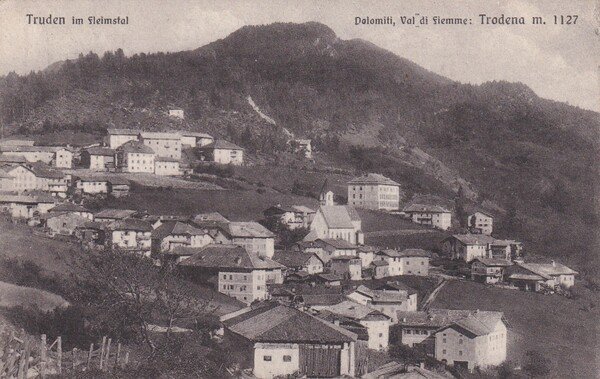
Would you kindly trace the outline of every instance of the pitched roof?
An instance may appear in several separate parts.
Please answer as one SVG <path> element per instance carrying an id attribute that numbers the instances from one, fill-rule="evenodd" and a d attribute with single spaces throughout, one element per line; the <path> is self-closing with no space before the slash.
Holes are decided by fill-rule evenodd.
<path id="1" fill-rule="evenodd" d="M 176 140 L 180 140 L 181 136 L 181 135 L 177 133 L 165 132 L 141 132 L 140 134 L 143 140 L 144 139 L 163 139 Z"/>
<path id="2" fill-rule="evenodd" d="M 330 312 L 334 314 L 346 317 L 357 320 L 361 320 L 367 318 L 367 316 L 384 316 L 381 318 L 389 319 L 389 317 L 378 311 L 361 304 L 348 300 L 335 304 L 331 305 L 319 309 Z"/>
<path id="3" fill-rule="evenodd" d="M 316 213 L 316 210 L 313 209 L 305 206 L 299 205 L 294 205 L 290 208 L 293 208 L 296 212 L 307 213 Z"/>
<path id="4" fill-rule="evenodd" d="M 199 149 L 203 150 L 216 149 L 239 150 L 244 150 L 243 148 L 235 144 L 225 140 L 219 139 L 217 139 L 217 140 L 199 148 Z"/>
<path id="5" fill-rule="evenodd" d="M 399 281 L 388 281 L 383 283 L 379 282 L 375 282 L 371 281 L 372 282 L 366 282 L 365 285 L 370 288 L 377 290 L 381 290 L 390 291 L 390 289 L 396 291 L 404 291 L 410 295 L 419 293 L 418 291 L 411 287 Z"/>
<path id="6" fill-rule="evenodd" d="M 456 324 L 476 335 L 482 335 L 491 332 L 498 321 L 502 320 L 503 316 L 503 312 L 472 310 L 429 309 L 428 311 L 397 311 L 398 324 L 404 326 L 419 326 L 431 328 L 444 328 Z"/>
<path id="7" fill-rule="evenodd" d="M 65 177 L 64 173 L 60 171 L 55 169 L 48 165 L 42 162 L 38 161 L 31 164 L 31 169 L 36 176 L 37 177 L 52 179 L 61 179 Z"/>
<path id="8" fill-rule="evenodd" d="M 568 275 L 574 275 L 579 273 L 573 270 L 566 266 L 559 263 L 554 262 L 552 263 L 516 263 L 520 266 L 538 275 L 545 277 L 549 276 Z"/>
<path id="9" fill-rule="evenodd" d="M 140 130 L 128 129 L 109 128 L 107 131 L 109 135 L 138 135 L 140 132 Z"/>
<path id="10" fill-rule="evenodd" d="M 496 239 L 488 235 L 482 234 L 456 234 L 446 239 L 453 238 L 459 241 L 465 245 L 485 245 L 493 243 Z"/>
<path id="11" fill-rule="evenodd" d="M 345 240 L 340 239 L 322 238 L 323 239 L 318 239 L 315 241 L 320 241 L 337 249 L 356 249 L 357 247 L 358 246 L 352 244 Z"/>
<path id="12" fill-rule="evenodd" d="M 385 255 L 391 257 L 425 257 L 429 258 L 431 255 L 430 253 L 422 249 L 410 248 L 412 249 L 405 249 L 400 251 L 393 249 L 387 249 L 381 250 L 376 253 L 379 255 Z"/>
<path id="13" fill-rule="evenodd" d="M 494 218 L 491 214 L 481 211 L 476 211 L 469 215 L 472 216 L 478 214 L 480 214 L 493 219 Z"/>
<path id="14" fill-rule="evenodd" d="M 479 257 L 481 258 L 475 258 L 474 262 L 475 261 L 478 261 L 487 266 L 499 266 L 506 267 L 511 266 L 514 264 L 513 263 L 507 260 L 498 258 L 483 258 Z"/>
<path id="15" fill-rule="evenodd" d="M 221 225 L 221 228 L 228 234 L 233 237 L 239 237 L 262 238 L 273 238 L 275 235 L 270 231 L 260 224 L 256 222 L 252 221 L 248 222 L 240 222 L 239 221 L 226 223 Z"/>
<path id="16" fill-rule="evenodd" d="M 380 174 L 373 173 L 369 173 L 366 175 L 361 176 L 353 179 L 348 182 L 349 185 L 380 185 L 401 186 L 396 182 Z"/>
<path id="17" fill-rule="evenodd" d="M 273 257 L 273 260 L 289 268 L 301 267 L 305 265 L 311 257 L 315 257 L 323 263 L 321 259 L 316 254 L 312 253 L 295 252 L 285 251 L 276 251 Z"/>
<path id="18" fill-rule="evenodd" d="M 372 265 L 377 266 L 389 266 L 389 263 L 387 261 L 383 260 L 374 260 L 372 263 Z"/>
<path id="19" fill-rule="evenodd" d="M 154 150 L 150 147 L 139 141 L 133 140 L 125 143 L 117 148 L 117 151 L 122 151 L 128 153 L 153 154 L 155 154 Z"/>
<path id="20" fill-rule="evenodd" d="M 152 238 L 158 239 L 162 239 L 168 236 L 173 235 L 187 235 L 192 236 L 199 235 L 203 235 L 208 234 L 202 230 L 183 222 L 177 221 L 164 221 L 161 225 L 152 231 Z"/>
<path id="21" fill-rule="evenodd" d="M 276 262 L 268 258 L 260 257 L 254 252 L 248 251 L 243 247 L 235 245 L 216 244 L 212 244 L 201 248 L 179 247 L 174 248 L 175 253 L 180 254 L 184 252 L 188 253 L 193 252 L 194 254 L 179 264 L 183 266 L 194 267 L 225 269 L 269 269 L 282 268 L 283 266 Z"/>
<path id="22" fill-rule="evenodd" d="M 85 151 L 91 155 L 110 156 L 114 156 L 116 152 L 114 149 L 112 149 L 105 147 L 91 147 L 84 150 Z"/>
<path id="23" fill-rule="evenodd" d="M 374 290 L 365 286 L 366 285 L 361 285 L 356 288 L 355 292 L 357 292 L 372 299 L 373 302 L 381 302 L 392 303 L 403 302 L 408 299 L 408 295 L 407 291 L 392 291 Z"/>
<path id="24" fill-rule="evenodd" d="M 121 220 L 117 220 L 111 223 L 108 227 L 109 229 L 114 231 L 119 230 L 137 231 L 144 232 L 152 232 L 152 226 L 147 222 L 143 220 L 131 218 L 126 218 Z"/>
<path id="25" fill-rule="evenodd" d="M 249 309 L 247 312 L 223 321 L 225 327 L 234 333 L 240 335 L 253 342 L 311 343 L 322 344 L 340 344 L 346 342 L 352 342 L 357 340 L 357 335 L 340 327 L 292 307 L 276 304 L 268 304 L 268 305 L 253 309 Z"/>
<path id="26" fill-rule="evenodd" d="M 95 214 L 95 218 L 119 219 L 124 219 L 130 217 L 134 215 L 139 212 L 134 210 L 122 209 L 105 209 Z"/>
<path id="27" fill-rule="evenodd" d="M 26 158 L 24 156 L 20 155 L 0 155 L 0 162 L 15 163 L 26 163 L 28 162 Z"/>
<path id="28" fill-rule="evenodd" d="M 51 146 L 39 146 L 17 145 L 0 145 L 0 151 L 5 152 L 39 152 L 54 153 L 63 148 Z"/>
<path id="29" fill-rule="evenodd" d="M 21 203 L 28 204 L 49 203 L 56 203 L 57 199 L 49 194 L 29 195 L 18 195 L 0 194 L 0 202 L 5 203 Z"/>
<path id="30" fill-rule="evenodd" d="M 403 212 L 409 213 L 414 212 L 441 213 L 450 213 L 450 211 L 442 207 L 437 205 L 417 204 L 413 204 L 408 206 L 403 209 Z"/>
<path id="31" fill-rule="evenodd" d="M 214 139 L 212 136 L 206 133 L 199 132 L 185 131 L 181 131 L 180 133 L 182 136 L 191 137 L 201 138 Z"/>
<path id="32" fill-rule="evenodd" d="M 111 176 L 107 181 L 113 185 L 130 185 L 130 181 L 127 179 L 122 177 L 116 176 Z"/>
<path id="33" fill-rule="evenodd" d="M 65 203 L 59 204 L 49 210 L 51 212 L 91 212 L 91 211 L 80 205 L 75 204 L 66 202 Z"/>
<path id="34" fill-rule="evenodd" d="M 356 211 L 354 207 L 347 205 L 331 205 L 327 206 L 321 206 L 318 210 L 322 213 L 328 227 L 332 229 L 354 229 L 353 221 L 360 221 L 360 217 Z"/>

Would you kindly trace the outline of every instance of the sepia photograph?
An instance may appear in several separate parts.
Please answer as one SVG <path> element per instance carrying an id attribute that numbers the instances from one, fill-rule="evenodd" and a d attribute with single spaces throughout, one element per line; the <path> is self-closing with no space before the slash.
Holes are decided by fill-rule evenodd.
<path id="1" fill-rule="evenodd" d="M 337 378 L 392 379 L 600 379 L 600 2 L 596 0 L 381 0 L 0 0 L 0 379 L 83 378 L 120 379 L 240 378 L 249 379 Z"/>

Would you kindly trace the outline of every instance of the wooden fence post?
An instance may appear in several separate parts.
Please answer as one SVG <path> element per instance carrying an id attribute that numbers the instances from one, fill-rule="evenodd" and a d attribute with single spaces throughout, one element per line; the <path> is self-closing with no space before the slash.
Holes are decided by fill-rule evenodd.
<path id="1" fill-rule="evenodd" d="M 110 349 L 112 340 L 113 339 L 109 338 L 107 344 L 104 363 L 105 361 L 105 368 L 107 371 L 110 370 Z"/>
<path id="2" fill-rule="evenodd" d="M 100 354 L 99 369 L 101 370 L 103 369 L 103 365 L 104 353 L 106 345 L 106 336 L 104 336 L 102 340 L 102 342 Z"/>
<path id="3" fill-rule="evenodd" d="M 46 335 L 42 333 L 41 340 L 41 346 L 40 353 L 41 357 L 40 368 L 40 373 L 42 378 L 45 378 L 46 374 L 47 353 L 47 346 Z"/>
<path id="4" fill-rule="evenodd" d="M 128 350 L 125 354 L 124 366 L 126 366 L 128 364 L 129 358 L 129 353 Z"/>
<path id="5" fill-rule="evenodd" d="M 114 367 L 118 367 L 119 363 L 119 358 L 121 350 L 121 343 L 118 343 L 117 348 L 115 363 Z"/>
<path id="6" fill-rule="evenodd" d="M 72 368 L 75 369 L 77 365 L 76 363 L 77 361 L 78 350 L 77 348 L 73 348 L 72 353 L 72 360 L 73 358 L 72 364 Z"/>
<path id="7" fill-rule="evenodd" d="M 92 357 L 92 354 L 94 345 L 92 342 L 90 345 L 87 361 L 87 367 L 89 370 L 91 361 Z"/>
<path id="8" fill-rule="evenodd" d="M 60 336 L 58 337 L 57 338 L 57 364 L 58 374 L 61 374 L 62 372 L 62 337 Z"/>

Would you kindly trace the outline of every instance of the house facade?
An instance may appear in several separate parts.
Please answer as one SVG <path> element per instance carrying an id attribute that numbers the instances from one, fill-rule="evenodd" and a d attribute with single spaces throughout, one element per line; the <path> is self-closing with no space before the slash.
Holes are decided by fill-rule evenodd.
<path id="1" fill-rule="evenodd" d="M 109 145 L 110 149 L 116 149 L 121 146 L 130 141 L 138 141 L 140 132 L 139 130 L 127 129 L 108 129 L 108 133 Z"/>
<path id="2" fill-rule="evenodd" d="M 467 217 L 467 224 L 469 228 L 473 233 L 477 232 L 482 234 L 491 235 L 493 231 L 493 217 L 489 214 L 478 211 L 472 214 Z"/>
<path id="3" fill-rule="evenodd" d="M 440 206 L 434 205 L 413 204 L 403 209 L 403 213 L 407 214 L 410 218 L 412 222 L 417 223 L 422 225 L 426 225 L 443 230 L 447 230 L 451 227 L 452 215 L 450 211 Z"/>
<path id="4" fill-rule="evenodd" d="M 157 157 L 169 158 L 177 160 L 181 159 L 181 135 L 177 133 L 159 132 L 140 132 L 140 141 L 145 145 L 151 148 Z"/>
<path id="5" fill-rule="evenodd" d="M 112 171 L 116 170 L 115 161 L 116 150 L 104 147 L 92 147 L 82 151 L 81 156 L 81 163 L 84 167 L 88 168 L 93 171 L 98 171 L 103 172 Z"/>
<path id="6" fill-rule="evenodd" d="M 408 311 L 412 312 L 417 310 L 417 293 L 412 294 L 407 291 L 400 290 L 398 291 L 374 290 L 363 285 L 359 285 L 354 292 L 350 293 L 347 297 L 351 300 L 377 310 L 386 315 L 395 323 L 398 319 L 397 312 L 402 311 Z"/>
<path id="7" fill-rule="evenodd" d="M 259 223 L 255 222 L 235 222 L 231 221 L 218 226 L 223 233 L 215 237 L 217 243 L 227 243 L 241 246 L 249 251 L 257 254 L 262 257 L 272 258 L 274 254 L 274 239 L 275 235 Z"/>
<path id="8" fill-rule="evenodd" d="M 181 142 L 182 146 L 185 145 L 191 147 L 202 147 L 214 142 L 214 138 L 210 135 L 205 133 L 201 133 L 185 131 L 181 131 Z"/>
<path id="9" fill-rule="evenodd" d="M 150 254 L 151 246 L 151 236 L 152 228 L 150 224 L 142 220 L 130 218 L 126 218 L 126 219 L 115 221 L 108 225 L 108 229 L 110 232 L 110 244 L 111 248 L 143 254 L 148 256 Z"/>
<path id="10" fill-rule="evenodd" d="M 394 181 L 380 174 L 369 173 L 367 175 L 355 178 L 348 182 L 348 204 L 360 208 L 379 210 L 398 210 L 400 198 L 400 185 Z"/>
<path id="11" fill-rule="evenodd" d="M 174 158 L 162 157 L 155 157 L 155 166 L 154 171 L 155 175 L 168 176 L 179 176 L 183 174 L 180 168 L 180 161 Z"/>
<path id="12" fill-rule="evenodd" d="M 309 253 L 292 251 L 276 251 L 273 257 L 273 260 L 286 267 L 286 274 L 288 274 L 302 271 L 310 275 L 315 274 L 322 273 L 324 269 L 324 263 L 318 255 L 313 253 Z"/>
<path id="13" fill-rule="evenodd" d="M 130 141 L 123 144 L 117 148 L 117 167 L 121 172 L 140 173 L 154 173 L 155 165 L 155 154 L 152 148 L 138 141 Z"/>
<path id="14" fill-rule="evenodd" d="M 406 249 L 402 251 L 392 250 L 394 249 L 378 250 L 374 259 L 376 261 L 383 261 L 387 263 L 387 265 L 376 265 L 376 267 L 387 267 L 387 276 L 406 275 L 427 276 L 429 272 L 429 267 L 430 255 L 427 251 L 420 249 Z M 376 278 L 382 278 L 378 275 L 385 275 L 386 271 L 382 269 L 376 271 Z"/>
<path id="15" fill-rule="evenodd" d="M 239 165 L 243 164 L 244 158 L 244 149 L 230 142 L 223 140 L 216 140 L 213 142 L 198 148 L 205 160 L 221 164 L 228 164 Z"/>
<path id="16" fill-rule="evenodd" d="M 260 379 L 270 379 L 295 374 L 306 377 L 355 377 L 357 335 L 339 326 L 294 308 L 274 303 L 267 303 L 261 306 L 246 308 L 228 315 L 222 316 L 221 320 L 225 328 L 225 337 L 246 350 L 253 376 Z"/>
<path id="17" fill-rule="evenodd" d="M 512 262 L 504 259 L 490 258 L 475 258 L 471 265 L 471 278 L 475 281 L 488 284 L 494 284 L 503 281 L 504 275 L 505 268 L 512 266 Z"/>
<path id="18" fill-rule="evenodd" d="M 362 280 L 362 266 L 360 258 L 356 256 L 335 256 L 337 257 L 332 257 L 329 263 L 330 269 L 331 274 L 345 278 L 353 281 Z"/>
<path id="19" fill-rule="evenodd" d="M 330 205 L 326 206 L 320 206 L 310 226 L 310 232 L 303 240 L 308 241 L 319 239 L 341 239 L 351 244 L 358 245 L 364 244 L 364 235 L 362 231 L 362 223 L 360 218 L 354 207 L 343 205 Z"/>

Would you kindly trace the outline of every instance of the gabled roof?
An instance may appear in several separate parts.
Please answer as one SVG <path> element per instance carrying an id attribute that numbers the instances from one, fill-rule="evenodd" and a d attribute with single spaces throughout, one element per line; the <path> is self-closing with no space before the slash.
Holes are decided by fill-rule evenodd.
<path id="1" fill-rule="evenodd" d="M 566 266 L 559 263 L 554 262 L 552 263 L 516 263 L 521 267 L 543 277 L 549 277 L 561 275 L 574 275 L 579 273 L 573 270 Z"/>
<path id="2" fill-rule="evenodd" d="M 247 222 L 240 222 L 239 221 L 226 223 L 221 225 L 221 227 L 225 233 L 232 237 L 262 238 L 274 238 L 274 234 L 259 223 L 253 221 Z"/>
<path id="3" fill-rule="evenodd" d="M 188 137 L 205 138 L 210 139 L 214 139 L 212 136 L 206 133 L 198 132 L 186 131 L 182 131 L 179 133 L 183 136 Z"/>
<path id="4" fill-rule="evenodd" d="M 58 170 L 57 170 L 46 164 L 40 161 L 31 164 L 31 169 L 34 174 L 38 177 L 50 179 L 61 179 L 65 177 L 64 173 Z"/>
<path id="5" fill-rule="evenodd" d="M 181 135 L 177 133 L 165 132 L 141 132 L 140 135 L 142 139 L 161 139 L 176 140 L 180 140 L 181 136 Z"/>
<path id="6" fill-rule="evenodd" d="M 486 334 L 492 331 L 498 321 L 503 321 L 503 313 L 494 311 L 466 310 L 431 309 L 427 311 L 415 311 L 417 312 L 401 311 L 397 311 L 398 323 L 400 326 L 424 327 L 436 329 L 448 327 L 455 324 L 468 331 L 476 335 Z"/>
<path id="7" fill-rule="evenodd" d="M 292 307 L 269 303 L 257 308 L 250 308 L 244 313 L 223 321 L 226 328 L 235 333 L 253 342 L 303 343 L 328 344 L 341 344 L 347 342 L 353 342 L 357 340 L 357 335 L 340 327 Z"/>
<path id="8" fill-rule="evenodd" d="M 480 214 L 493 219 L 494 218 L 491 214 L 481 211 L 476 211 L 472 213 L 468 216 L 474 216 L 472 215 Z"/>
<path id="9" fill-rule="evenodd" d="M 260 257 L 254 252 L 248 251 L 243 247 L 236 245 L 212 244 L 201 248 L 176 247 L 173 251 L 179 254 L 185 252 L 194 252 L 194 254 L 187 259 L 181 262 L 180 265 L 190 267 L 196 267 L 222 269 L 247 269 L 245 270 L 283 268 L 280 264 L 266 257 Z"/>
<path id="10" fill-rule="evenodd" d="M 125 143 L 117 148 L 117 151 L 122 151 L 128 153 L 153 154 L 155 154 L 154 150 L 150 147 L 139 141 L 133 140 Z"/>
<path id="11" fill-rule="evenodd" d="M 10 163 L 26 163 L 28 162 L 26 158 L 24 156 L 20 155 L 0 155 L 0 162 L 5 163 L 3 162 Z"/>
<path id="12" fill-rule="evenodd" d="M 152 231 L 152 239 L 162 239 L 168 236 L 175 235 L 187 235 L 191 236 L 198 235 L 203 235 L 208 234 L 202 230 L 183 222 L 177 221 L 164 221 L 161 225 Z"/>
<path id="13" fill-rule="evenodd" d="M 276 251 L 273 257 L 273 260 L 289 268 L 293 268 L 300 267 L 304 266 L 313 256 L 323 263 L 317 254 L 311 253 L 296 252 L 282 251 Z"/>
<path id="14" fill-rule="evenodd" d="M 374 266 L 382 267 L 385 266 L 389 266 L 389 263 L 387 261 L 383 260 L 374 260 L 371 264 Z"/>
<path id="15" fill-rule="evenodd" d="M 31 195 L 12 195 L 0 194 L 0 203 L 18 203 L 27 204 L 50 203 L 56 203 L 57 199 L 52 196 L 47 194 Z"/>
<path id="16" fill-rule="evenodd" d="M 327 206 L 322 206 L 318 209 L 322 214 L 327 225 L 331 229 L 354 229 L 353 221 L 360 221 L 360 217 L 356 211 L 354 207 L 347 205 L 331 205 Z"/>
<path id="17" fill-rule="evenodd" d="M 140 134 L 140 130 L 128 129 L 109 128 L 107 131 L 109 135 L 136 135 Z"/>
<path id="18" fill-rule="evenodd" d="M 113 222 L 108 226 L 109 230 L 117 231 L 118 230 L 134 231 L 145 232 L 152 232 L 152 226 L 147 222 L 139 219 L 127 218 L 121 220 L 117 220 Z"/>
<path id="19" fill-rule="evenodd" d="M 318 239 L 314 242 L 322 241 L 321 242 L 325 244 L 333 247 L 337 249 L 357 249 L 357 246 L 352 244 L 345 240 L 339 239 L 321 238 L 323 239 Z"/>
<path id="20" fill-rule="evenodd" d="M 49 212 L 91 212 L 91 211 L 80 205 L 75 204 L 66 202 L 66 203 L 59 204 L 49 210 Z"/>
<path id="21" fill-rule="evenodd" d="M 456 234 L 444 239 L 447 240 L 453 238 L 465 245 L 485 245 L 493 243 L 496 241 L 493 237 L 483 234 Z"/>
<path id="22" fill-rule="evenodd" d="M 91 155 L 108 156 L 113 156 L 117 153 L 114 149 L 112 149 L 105 147 L 91 147 L 84 150 L 85 151 Z"/>
<path id="23" fill-rule="evenodd" d="M 403 302 L 408 299 L 408 293 L 405 291 L 392 291 L 374 290 L 369 288 L 364 285 L 360 285 L 360 286 L 356 288 L 355 292 L 367 297 L 371 298 L 372 302 L 377 302 L 394 303 Z"/>
<path id="24" fill-rule="evenodd" d="M 362 320 L 368 317 L 372 319 L 376 316 L 382 319 L 389 319 L 389 317 L 378 311 L 361 304 L 348 300 L 343 301 L 343 302 L 327 306 L 319 310 L 324 310 L 330 312 L 334 314 L 346 317 L 357 320 Z"/>
<path id="25" fill-rule="evenodd" d="M 405 249 L 400 251 L 393 249 L 386 249 L 378 251 L 376 255 L 383 255 L 391 257 L 424 257 L 428 258 L 432 255 L 430 253 L 422 249 L 410 248 L 412 249 Z"/>
<path id="26" fill-rule="evenodd" d="M 367 174 L 353 179 L 348 182 L 349 185 L 380 185 L 401 186 L 396 182 L 380 174 L 372 173 Z"/>
<path id="27" fill-rule="evenodd" d="M 493 266 L 506 267 L 511 266 L 514 264 L 513 263 L 507 260 L 502 259 L 498 258 L 483 258 L 479 257 L 481 258 L 475 258 L 474 261 L 478 261 L 485 265 L 486 266 Z"/>
<path id="28" fill-rule="evenodd" d="M 389 281 L 382 283 L 375 282 L 371 281 L 366 283 L 367 287 L 377 290 L 392 291 L 404 291 L 410 295 L 417 294 L 418 291 L 411 287 L 399 281 Z"/>
<path id="29" fill-rule="evenodd" d="M 95 218 L 119 219 L 124 219 L 130 217 L 131 217 L 137 213 L 139 211 L 124 209 L 105 209 L 95 214 Z"/>
<path id="30" fill-rule="evenodd" d="M 408 206 L 403 209 L 403 212 L 409 213 L 416 212 L 439 213 L 450 213 L 450 211 L 442 207 L 437 205 L 417 204 L 413 204 Z"/>
<path id="31" fill-rule="evenodd" d="M 219 139 L 211 143 L 201 147 L 198 148 L 201 150 L 219 149 L 236 150 L 244 150 L 243 148 L 235 144 L 225 140 Z"/>

